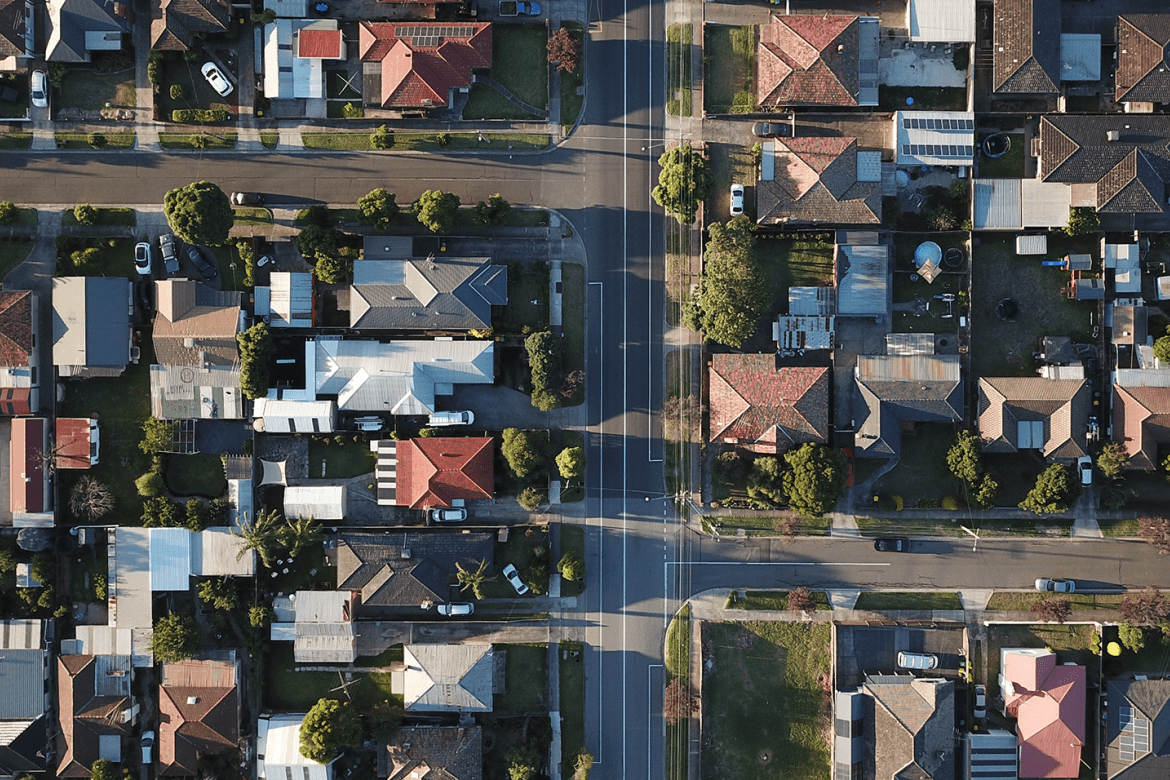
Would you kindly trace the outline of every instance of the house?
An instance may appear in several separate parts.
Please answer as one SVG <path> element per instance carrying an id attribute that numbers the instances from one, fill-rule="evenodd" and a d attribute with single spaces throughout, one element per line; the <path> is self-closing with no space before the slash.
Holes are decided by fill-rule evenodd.
<path id="1" fill-rule="evenodd" d="M 36 346 L 39 317 L 38 295 L 30 291 L 0 290 L 0 416 L 31 415 L 40 410 L 38 365 L 39 361 Z M 0 23 L 5 8 L 0 7 Z M 0 27 L 0 40 L 4 36 Z"/>
<path id="2" fill-rule="evenodd" d="M 450 601 L 459 566 L 475 569 L 485 560 L 490 575 L 493 563 L 493 536 L 487 533 L 407 532 L 388 533 L 342 533 L 337 536 L 337 590 L 360 593 L 360 611 L 363 616 L 386 617 L 405 611 L 412 612 Z"/>
<path id="3" fill-rule="evenodd" d="M 354 281 L 349 292 L 350 328 L 372 329 L 462 331 L 491 328 L 491 307 L 507 305 L 508 299 L 508 275 L 506 266 L 493 265 L 490 258 L 378 258 L 379 236 L 366 236 L 364 258 L 354 263 Z"/>
<path id="4" fill-rule="evenodd" d="M 285 780 L 294 776 L 299 780 L 333 780 L 332 763 L 324 765 L 303 756 L 300 751 L 300 727 L 306 715 L 302 714 L 275 714 L 259 718 L 257 734 L 256 767 L 258 780 Z"/>
<path id="5" fill-rule="evenodd" d="M 195 533 L 184 528 L 149 528 L 149 568 L 151 592 L 184 592 L 191 590 L 190 577 L 250 577 L 255 575 L 255 552 L 245 547 L 242 537 L 235 535 L 227 527 L 213 527 Z"/>
<path id="6" fill-rule="evenodd" d="M 993 728 L 964 735 L 966 746 L 966 780 L 1018 780 L 1018 771 L 1017 760 L 1018 748 L 1016 735 L 1002 729 Z"/>
<path id="7" fill-rule="evenodd" d="M 434 712 L 467 713 L 493 711 L 494 682 L 493 678 L 494 654 L 492 644 L 406 644 L 403 649 L 403 682 L 404 708 L 407 713 Z"/>
<path id="8" fill-rule="evenodd" d="M 946 422 L 961 421 L 965 415 L 959 355 L 914 354 L 896 355 L 859 356 L 855 372 L 854 405 L 854 448 L 857 455 L 863 457 L 898 457 L 901 452 L 901 437 L 904 429 L 916 422 Z"/>
<path id="9" fill-rule="evenodd" d="M 906 675 L 867 675 L 862 685 L 853 691 L 835 691 L 834 703 L 833 778 L 868 777 L 886 778 L 912 776 L 921 780 L 954 780 L 956 770 L 954 728 L 956 710 L 954 685 L 952 681 L 937 678 L 918 678 Z"/>
<path id="10" fill-rule="evenodd" d="M 1113 385 L 1112 416 L 1113 440 L 1122 445 L 1129 457 L 1128 468 L 1151 470 L 1159 467 L 1158 449 L 1160 445 L 1170 444 L 1170 371 L 1163 369 L 1123 369 L 1117 371 L 1116 381 Z"/>
<path id="11" fill-rule="evenodd" d="M 801 137 L 767 141 L 763 145 L 761 176 L 756 189 L 758 223 L 768 225 L 799 225 L 828 224 L 857 225 L 881 223 L 881 152 L 859 150 L 857 139 L 848 137 Z"/>
<path id="12" fill-rule="evenodd" d="M 852 106 L 876 106 L 878 101 L 879 20 L 873 17 L 833 16 L 818 14 L 798 14 L 789 16 L 773 15 L 769 24 L 761 26 L 757 48 L 756 83 L 756 101 L 759 106 L 775 108 L 796 105 Z"/>
<path id="13" fill-rule="evenodd" d="M 946 167 L 969 166 L 973 165 L 975 150 L 974 113 L 969 112 L 946 111 L 900 111 L 895 113 L 893 125 L 893 145 L 897 166 L 941 166 Z"/>
<path id="14" fill-rule="evenodd" d="M 199 774 L 200 759 L 215 755 L 236 755 L 240 736 L 240 714 L 241 704 L 237 686 L 239 666 L 233 649 L 226 660 L 189 660 L 161 664 L 161 680 L 159 685 L 158 772 L 160 776 L 194 776 Z"/>
<path id="15" fill-rule="evenodd" d="M 152 19 L 150 30 L 151 49 L 159 51 L 186 51 L 199 46 L 198 39 L 205 35 L 226 32 L 231 21 L 230 5 L 224 0 L 151 0 Z"/>
<path id="16" fill-rule="evenodd" d="M 123 277 L 61 277 L 52 280 L 53 330 L 53 360 L 60 377 L 119 377 L 129 362 L 137 360 L 138 349 L 133 346 L 130 322 L 130 310 L 132 306 L 132 281 Z"/>
<path id="17" fill-rule="evenodd" d="M 1061 17 L 1060 0 L 993 0 L 993 92 L 1003 94 L 1057 94 L 1060 90 L 1060 53 Z"/>
<path id="18" fill-rule="evenodd" d="M 985 453 L 1011 453 L 1029 449 L 1039 450 L 1042 457 L 1063 460 L 1079 458 L 1087 453 L 1087 429 L 1092 400 L 1091 384 L 1085 379 L 1051 379 L 1040 377 L 981 377 L 978 386 L 978 426 Z"/>
<path id="19" fill-rule="evenodd" d="M 0 620 L 0 683 L 5 693 L 0 699 L 0 776 L 12 777 L 31 772 L 42 772 L 45 768 L 45 757 L 49 750 L 48 714 L 50 703 L 49 691 L 50 657 L 44 641 L 44 623 L 39 620 Z"/>
<path id="20" fill-rule="evenodd" d="M 709 372 L 710 440 L 740 446 L 758 453 L 779 453 L 807 442 L 826 443 L 828 439 L 829 367 L 777 366 L 776 354 L 712 354 Z"/>
<path id="21" fill-rule="evenodd" d="M 337 590 L 333 591 L 301 591 L 285 596 L 278 596 L 273 604 L 276 619 L 270 626 L 271 641 L 293 641 L 294 661 L 301 663 L 353 663 L 356 658 L 355 608 L 357 593 L 349 591 Z"/>
<path id="22" fill-rule="evenodd" d="M 1117 63 L 1114 100 L 1124 106 L 1126 113 L 1151 113 L 1155 104 L 1170 102 L 1170 18 L 1170 14 L 1122 14 L 1118 15 L 1117 40 Z"/>
<path id="23" fill-rule="evenodd" d="M 128 5 L 114 0 L 46 0 L 48 36 L 45 51 L 46 61 L 63 63 L 91 63 L 93 51 L 120 51 L 123 47 L 123 36 L 130 32 L 133 13 Z"/>
<path id="24" fill-rule="evenodd" d="M 1106 718 L 1104 776 L 1109 780 L 1160 780 L 1170 774 L 1170 679 L 1148 679 L 1148 675 L 1132 675 L 1131 677 L 1109 680 L 1106 691 L 1110 706 L 1104 711 Z"/>
<path id="25" fill-rule="evenodd" d="M 56 660 L 57 707 L 58 727 L 56 736 L 57 778 L 89 778 L 93 761 L 104 759 L 120 765 L 124 747 L 128 747 L 132 726 L 138 714 L 138 707 L 131 698 L 132 668 L 129 655 L 59 655 Z"/>
<path id="26" fill-rule="evenodd" d="M 911 41 L 929 43 L 962 43 L 968 44 L 976 42 L 975 23 L 976 17 L 975 0 L 910 0 L 907 4 L 906 28 Z"/>
<path id="27" fill-rule="evenodd" d="M 58 417 L 56 423 L 56 431 L 54 455 L 56 467 L 66 469 L 87 469 L 99 463 L 100 447 L 99 421 L 95 418 L 64 418 Z"/>
<path id="28" fill-rule="evenodd" d="M 379 505 L 410 507 L 416 509 L 453 506 L 472 499 L 489 499 L 493 498 L 494 440 L 489 437 L 433 437 L 400 441 L 379 440 L 376 447 L 377 461 L 375 473 Z"/>
<path id="29" fill-rule="evenodd" d="M 335 484 L 316 480 L 311 484 L 285 487 L 283 510 L 286 518 L 313 518 L 319 521 L 339 521 L 344 519 L 346 508 L 346 487 L 345 483 Z"/>
<path id="30" fill-rule="evenodd" d="M 1068 185 L 1055 182 L 1047 182 L 1034 178 L 1014 179 L 975 179 L 972 183 L 972 193 L 973 205 L 972 220 L 975 230 L 1017 230 L 1037 228 L 1062 227 L 1067 224 L 1073 199 L 1073 190 Z"/>
<path id="31" fill-rule="evenodd" d="M 473 71 L 491 68 L 493 55 L 491 23 L 482 22 L 364 22 L 359 23 L 359 56 L 363 64 L 364 103 L 369 105 L 398 109 L 441 108 L 451 105 L 454 91 L 467 92 L 473 83 Z"/>
<path id="32" fill-rule="evenodd" d="M 377 759 L 377 777 L 381 780 L 482 780 L 483 740 L 481 727 L 477 725 L 446 726 L 438 725 L 401 726 L 383 743 L 379 745 Z"/>
<path id="33" fill-rule="evenodd" d="M 289 99 L 312 99 L 323 100 L 326 96 L 324 67 L 326 63 L 346 59 L 347 49 L 338 21 L 333 19 L 292 19 L 278 18 L 273 23 L 263 26 L 264 94 L 272 100 Z"/>
<path id="34" fill-rule="evenodd" d="M 219 291 L 199 282 L 186 279 L 167 279 L 156 282 L 157 315 L 154 322 L 153 341 L 157 364 L 163 365 L 200 366 L 236 366 L 239 362 L 239 351 L 236 336 L 242 329 L 241 293 L 237 291 Z"/>
<path id="35" fill-rule="evenodd" d="M 12 420 L 9 446 L 9 475 L 10 509 L 15 527 L 49 527 L 53 526 L 54 510 L 52 500 L 52 451 L 49 441 L 49 422 L 43 418 L 16 418 Z"/>
<path id="36" fill-rule="evenodd" d="M 30 59 L 35 55 L 34 44 L 35 37 L 34 6 L 31 0 L 0 0 L 0 72 L 23 72 L 27 70 Z"/>
<path id="37" fill-rule="evenodd" d="M 1079 775 L 1082 747 L 1085 743 L 1086 671 L 1084 666 L 1057 663 L 1057 657 L 1051 650 L 1030 648 L 1001 648 L 999 686 L 1004 698 L 1006 715 L 1016 718 L 1020 778 L 1075 778 Z"/>
<path id="38" fill-rule="evenodd" d="M 254 306 L 255 316 L 274 328 L 305 328 L 312 327 L 314 314 L 313 295 L 313 274 L 307 273 L 271 272 L 268 286 L 259 285 L 254 288 L 255 301 Z"/>

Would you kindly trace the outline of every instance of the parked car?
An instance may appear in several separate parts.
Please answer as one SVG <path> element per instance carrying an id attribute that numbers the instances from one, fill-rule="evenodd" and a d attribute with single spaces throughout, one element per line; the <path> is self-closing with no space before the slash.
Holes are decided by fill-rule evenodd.
<path id="1" fill-rule="evenodd" d="M 467 519 L 467 510 L 464 508 L 441 508 L 432 510 L 431 515 L 432 521 L 437 523 L 452 522 L 461 522 Z"/>
<path id="2" fill-rule="evenodd" d="M 874 550 L 881 552 L 907 552 L 909 548 L 909 543 L 908 539 L 900 537 L 886 537 L 876 539 L 874 543 Z"/>
<path id="3" fill-rule="evenodd" d="M 159 240 L 161 253 L 164 261 L 165 271 L 168 277 L 173 277 L 179 272 L 179 262 L 176 253 L 176 240 L 174 235 L 168 233 L 160 236 Z"/>
<path id="4" fill-rule="evenodd" d="M 732 184 L 730 190 L 730 212 L 731 216 L 738 216 L 743 214 L 744 208 L 744 187 L 740 184 Z"/>
<path id="5" fill-rule="evenodd" d="M 365 432 L 374 432 L 382 430 L 384 426 L 384 422 L 381 417 L 374 416 L 356 417 L 355 422 L 357 430 Z"/>
<path id="6" fill-rule="evenodd" d="M 974 717 L 977 719 L 982 719 L 986 717 L 986 688 L 982 685 L 976 685 L 974 688 L 975 699 L 974 708 Z"/>
<path id="7" fill-rule="evenodd" d="M 450 604 L 441 604 L 436 608 L 439 614 L 447 617 L 458 616 L 465 616 L 473 614 L 474 610 L 474 605 L 470 603 L 452 603 Z"/>
<path id="8" fill-rule="evenodd" d="M 473 412 L 465 410 L 466 411 L 442 411 L 436 412 L 429 417 L 428 424 L 431 427 L 441 427 L 473 424 L 475 419 Z"/>
<path id="9" fill-rule="evenodd" d="M 1092 460 L 1090 456 L 1086 455 L 1079 458 L 1077 462 L 1077 469 L 1080 475 L 1080 481 L 1082 486 L 1089 486 L 1093 483 Z"/>
<path id="10" fill-rule="evenodd" d="M 218 94 L 225 97 L 233 91 L 233 88 L 219 68 L 213 62 L 207 62 L 201 67 L 201 72 L 210 85 L 215 89 Z"/>
<path id="11" fill-rule="evenodd" d="M 937 668 L 939 664 L 938 658 L 935 654 L 908 652 L 899 652 L 897 655 L 897 665 L 899 668 L 924 670 Z"/>
<path id="12" fill-rule="evenodd" d="M 529 588 L 521 579 L 516 568 L 513 564 L 508 564 L 502 571 L 504 576 L 520 596 L 528 593 Z"/>
<path id="13" fill-rule="evenodd" d="M 791 125 L 777 122 L 757 122 L 752 125 L 752 132 L 753 136 L 762 138 L 783 137 L 791 136 Z"/>
<path id="14" fill-rule="evenodd" d="M 135 295 L 140 309 L 145 313 L 149 314 L 153 309 L 153 294 L 154 288 L 153 281 L 148 278 L 137 280 L 135 284 Z"/>
<path id="15" fill-rule="evenodd" d="M 146 242 L 140 242 L 136 244 L 134 258 L 136 272 L 141 275 L 149 276 L 152 271 L 152 261 L 150 244 Z"/>
<path id="16" fill-rule="evenodd" d="M 149 766 L 153 761 L 152 750 L 155 738 L 155 731 L 147 731 L 143 733 L 141 740 L 142 762 L 143 766 Z"/>
<path id="17" fill-rule="evenodd" d="M 264 202 L 264 197 L 261 193 L 232 192 L 230 199 L 232 204 L 239 206 L 261 206 Z"/>
<path id="18" fill-rule="evenodd" d="M 1075 581 L 1071 580 L 1043 578 L 1040 578 L 1035 581 L 1035 586 L 1036 590 L 1042 592 L 1065 593 L 1075 593 Z"/>
<path id="19" fill-rule="evenodd" d="M 189 260 L 206 280 L 210 280 L 216 278 L 218 273 L 214 266 L 207 261 L 199 247 L 193 244 L 186 245 L 186 253 Z"/>
<path id="20" fill-rule="evenodd" d="M 539 3 L 529 0 L 520 0 L 516 3 L 517 9 L 517 13 L 521 15 L 539 15 L 542 9 Z"/>
<path id="21" fill-rule="evenodd" d="M 48 108 L 48 84 L 46 75 L 44 71 L 36 70 L 31 74 L 30 81 L 30 99 L 33 106 L 39 108 Z"/>

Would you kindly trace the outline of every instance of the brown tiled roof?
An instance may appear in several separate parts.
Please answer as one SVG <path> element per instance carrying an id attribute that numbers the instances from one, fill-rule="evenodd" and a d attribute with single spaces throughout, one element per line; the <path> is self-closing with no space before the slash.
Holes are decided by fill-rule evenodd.
<path id="1" fill-rule="evenodd" d="M 381 62 L 380 98 L 382 106 L 408 108 L 429 105 L 446 106 L 451 89 L 470 87 L 472 81 L 472 70 L 491 68 L 493 55 L 492 24 L 485 22 L 462 22 L 456 25 L 446 22 L 378 22 L 364 21 L 359 23 L 359 55 L 362 62 Z M 441 29 L 446 35 L 438 35 Z"/>
<path id="2" fill-rule="evenodd" d="M 228 4 L 219 0 L 152 0 L 151 48 L 155 50 L 165 50 L 184 51 L 191 48 L 196 36 L 201 34 L 223 32 L 227 29 L 231 16 Z"/>
<path id="3" fill-rule="evenodd" d="M 379 753 L 379 776 L 392 780 L 481 780 L 483 759 L 482 732 L 479 726 L 418 726 L 398 728 Z"/>
<path id="4" fill-rule="evenodd" d="M 57 777 L 90 778 L 90 767 L 99 757 L 99 737 L 106 735 L 116 735 L 125 739 L 129 734 L 129 724 L 123 722 L 122 713 L 132 704 L 127 697 L 96 696 L 96 660 L 94 656 L 64 655 L 57 658 L 57 710 L 60 729 L 56 737 L 56 751 L 58 758 Z"/>
<path id="5" fill-rule="evenodd" d="M 775 354 L 713 354 L 709 375 L 710 439 L 728 441 L 758 452 L 783 452 L 791 446 L 808 442 L 826 442 L 828 434 L 829 369 L 825 367 L 777 367 Z"/>
<path id="6" fill-rule="evenodd" d="M 91 465 L 91 455 L 90 418 L 68 418 L 58 417 L 55 424 L 56 430 L 56 447 L 55 458 L 57 468 L 76 469 L 89 469 Z"/>
<path id="7" fill-rule="evenodd" d="M 157 298 L 157 314 L 154 325 L 153 341 L 157 363 L 161 365 L 236 365 L 239 361 L 237 338 L 242 293 L 233 291 L 217 291 L 196 281 L 177 279 L 156 282 Z"/>
<path id="8" fill-rule="evenodd" d="M 993 11 L 993 91 L 1001 93 L 1047 94 L 1059 92 L 1060 42 L 1060 0 L 995 0 Z"/>
<path id="9" fill-rule="evenodd" d="M 25 0 L 0 0 L 0 57 L 7 57 L 11 56 L 20 57 L 26 55 L 25 40 L 26 25 L 25 14 Z"/>
<path id="10" fill-rule="evenodd" d="M 298 56 L 304 58 L 336 59 L 341 57 L 343 38 L 341 29 L 303 29 L 297 34 Z"/>
<path id="11" fill-rule="evenodd" d="M 1116 74 L 1115 101 L 1120 102 L 1170 102 L 1170 14 L 1125 14 L 1119 16 L 1118 29 L 1118 64 Z"/>
<path id="12" fill-rule="evenodd" d="M 236 749 L 239 737 L 239 708 L 234 662 L 206 660 L 188 660 L 163 665 L 159 696 L 159 774 L 165 776 L 192 776 L 197 774 L 199 756 L 232 752 Z"/>
<path id="13" fill-rule="evenodd" d="M 1087 380 L 1055 380 L 1038 377 L 984 377 L 979 380 L 979 432 L 984 441 L 984 451 L 990 453 L 1008 453 L 1018 451 L 1018 423 L 1026 421 L 1042 421 L 1044 425 L 1044 443 L 1040 451 L 1046 458 L 1075 459 L 1087 453 L 1086 434 L 1091 401 L 1091 388 Z"/>
<path id="14" fill-rule="evenodd" d="M 796 104 L 858 106 L 859 80 L 859 22 L 856 16 L 809 15 L 773 16 L 771 24 L 761 27 L 757 56 L 757 103 L 766 106 L 782 106 Z"/>
<path id="15" fill-rule="evenodd" d="M 487 574 L 493 571 L 493 537 L 489 534 L 435 532 L 431 533 L 389 533 L 373 534 L 351 533 L 339 535 L 337 543 L 337 590 L 361 591 L 361 606 L 371 608 L 417 608 L 423 601 L 446 602 L 457 573 L 456 563 L 466 567 L 477 568 L 481 560 L 487 560 Z"/>
<path id="16" fill-rule="evenodd" d="M 757 210 L 760 224 L 794 223 L 876 224 L 881 222 L 881 199 L 880 182 L 857 182 L 857 142 L 855 138 L 827 137 L 804 137 L 775 141 L 774 180 L 759 181 L 757 187 Z"/>
<path id="17" fill-rule="evenodd" d="M 1170 443 L 1170 388 L 1141 386 L 1125 387 L 1115 384 L 1113 404 L 1113 439 L 1123 446 L 1130 457 L 1129 467 L 1146 470 L 1158 468 L 1157 450 L 1159 445 Z"/>
<path id="18" fill-rule="evenodd" d="M 29 291 L 0 291 L 0 366 L 13 367 L 29 365 L 29 354 L 33 347 L 33 337 L 32 304 L 34 293 Z M 23 11 L 23 1 L 20 5 Z"/>
<path id="19" fill-rule="evenodd" d="M 1170 178 L 1170 116 L 1118 114 L 1114 115 L 1049 115 L 1042 118 L 1040 128 L 1040 178 L 1044 181 L 1096 185 L 1097 209 L 1108 212 L 1136 213 L 1165 212 L 1166 183 Z M 1117 137 L 1110 141 L 1110 133 L 1115 133 Z"/>

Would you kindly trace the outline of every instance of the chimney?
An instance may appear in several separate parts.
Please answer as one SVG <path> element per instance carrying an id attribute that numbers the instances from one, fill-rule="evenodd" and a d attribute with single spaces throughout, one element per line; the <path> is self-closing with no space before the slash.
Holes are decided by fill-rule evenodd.
<path id="1" fill-rule="evenodd" d="M 1107 131 L 1107 142 L 1116 142 L 1120 141 L 1120 132 L 1116 130 Z"/>

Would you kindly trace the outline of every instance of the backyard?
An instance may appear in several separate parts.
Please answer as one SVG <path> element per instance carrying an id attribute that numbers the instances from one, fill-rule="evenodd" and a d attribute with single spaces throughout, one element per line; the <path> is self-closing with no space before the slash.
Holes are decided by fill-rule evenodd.
<path id="1" fill-rule="evenodd" d="M 369 443 L 359 436 L 356 442 L 351 438 L 339 434 L 332 437 L 326 436 L 311 436 L 309 443 L 308 460 L 311 478 L 346 479 L 373 472 L 377 457 L 369 448 Z"/>
<path id="2" fill-rule="evenodd" d="M 227 483 L 224 475 L 223 462 L 218 454 L 203 453 L 184 455 L 165 455 L 166 464 L 164 474 L 164 480 L 170 492 L 180 497 L 198 496 L 208 498 L 216 498 L 226 493 Z"/>
<path id="3" fill-rule="evenodd" d="M 978 174 L 980 178 L 1023 178 L 1025 171 L 1025 137 L 1023 133 L 1005 133 L 1010 141 L 1010 147 L 1001 157 L 992 158 L 981 152 L 977 157 Z M 983 142 L 990 134 L 979 134 L 978 142 L 981 151 Z"/>
<path id="4" fill-rule="evenodd" d="M 831 724 L 830 633 L 828 624 L 766 623 L 724 623 L 703 625 L 703 651 L 708 668 L 703 681 L 703 733 L 702 776 L 714 780 L 827 780 L 830 775 L 829 741 Z"/>
<path id="5" fill-rule="evenodd" d="M 547 30 L 543 24 L 493 24 L 493 63 L 487 75 L 510 91 L 522 101 L 538 109 L 546 109 L 548 104 Z M 463 112 L 463 119 L 500 119 L 533 120 L 533 115 L 512 104 L 499 92 L 488 84 L 478 83 L 471 87 L 469 98 Z"/>
<path id="6" fill-rule="evenodd" d="M 291 642 L 274 642 L 269 645 L 264 671 L 263 706 L 272 711 L 305 712 L 321 698 L 344 700 L 348 696 L 358 711 L 364 714 L 374 713 L 379 704 L 389 702 L 400 707 L 403 703 L 402 696 L 391 693 L 391 673 L 353 673 L 347 685 L 340 671 L 296 671 L 297 665 L 293 658 L 293 646 Z"/>
<path id="7" fill-rule="evenodd" d="M 706 64 L 704 96 L 705 111 L 709 113 L 748 113 L 752 111 L 756 102 L 754 87 L 756 26 L 739 27 L 709 24 L 705 28 L 706 43 L 704 60 Z"/>

